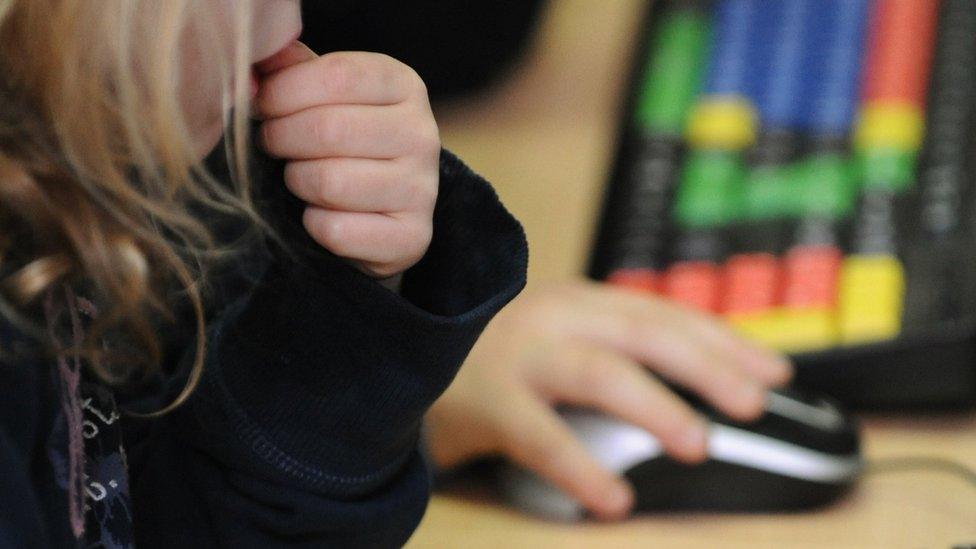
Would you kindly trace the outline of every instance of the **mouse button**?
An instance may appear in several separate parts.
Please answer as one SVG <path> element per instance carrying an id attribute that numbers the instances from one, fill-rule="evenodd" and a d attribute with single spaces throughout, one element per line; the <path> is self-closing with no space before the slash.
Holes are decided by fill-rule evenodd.
<path id="1" fill-rule="evenodd" d="M 808 480 L 724 461 L 710 460 L 700 465 L 691 467 L 661 458 L 640 464 L 626 473 L 626 477 L 635 487 L 635 511 L 639 512 L 668 510 L 673 511 L 769 512 L 809 509 L 833 501 L 848 490 L 853 484 L 849 482 L 833 483 Z"/>
<path id="2" fill-rule="evenodd" d="M 689 507 L 689 502 L 695 500 L 695 495 L 714 490 L 715 486 L 707 486 L 699 482 L 698 471 L 690 466 L 675 461 L 666 457 L 658 457 L 637 464 L 625 472 L 624 477 L 633 486 L 635 498 L 634 507 L 635 512 L 670 510 L 681 510 Z"/>
<path id="3" fill-rule="evenodd" d="M 625 478 L 634 485 L 635 499 L 634 512 L 732 510 L 748 510 L 755 504 L 752 495 L 757 487 L 751 482 L 758 477 L 774 478 L 778 475 L 726 462 L 711 460 L 693 466 L 679 463 L 667 458 L 657 458 L 637 465 L 626 473 Z"/>
<path id="4" fill-rule="evenodd" d="M 658 440 L 644 429 L 614 418 L 593 412 L 581 410 L 572 410 L 563 413 L 564 419 L 581 442 L 598 462 L 609 471 L 619 474 L 624 472 L 635 464 L 662 454 L 663 450 Z"/>

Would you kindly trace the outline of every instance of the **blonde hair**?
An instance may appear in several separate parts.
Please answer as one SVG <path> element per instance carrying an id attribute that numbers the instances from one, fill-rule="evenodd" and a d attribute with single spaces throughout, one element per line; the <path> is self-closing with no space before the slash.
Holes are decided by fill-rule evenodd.
<path id="1" fill-rule="evenodd" d="M 201 376 L 204 353 L 204 317 L 200 286 L 208 259 L 219 252 L 207 227 L 189 211 L 203 207 L 246 216 L 259 224 L 248 193 L 246 108 L 235 110 L 226 147 L 234 186 L 221 185 L 202 167 L 179 101 L 181 42 L 188 39 L 190 24 L 208 27 L 218 15 L 201 0 L 0 0 L 0 298 L 6 314 L 28 319 L 42 297 L 60 284 L 82 285 L 96 297 L 102 309 L 82 349 L 91 370 L 106 383 L 121 383 L 150 373 L 160 363 L 161 347 L 150 317 L 168 315 L 167 291 L 183 287 L 196 315 L 196 354 L 189 380 L 179 396 L 162 413 L 185 401 Z M 225 102 L 246 106 L 250 51 L 250 1 L 227 2 L 233 12 L 235 46 L 229 54 L 212 56 L 234 89 L 225 91 Z M 111 360 L 98 339 L 108 332 L 124 334 L 145 359 L 142 364 Z M 202 43 L 199 51 L 218 52 L 227 50 L 222 44 Z M 193 38 L 205 41 L 215 33 L 197 32 Z"/>

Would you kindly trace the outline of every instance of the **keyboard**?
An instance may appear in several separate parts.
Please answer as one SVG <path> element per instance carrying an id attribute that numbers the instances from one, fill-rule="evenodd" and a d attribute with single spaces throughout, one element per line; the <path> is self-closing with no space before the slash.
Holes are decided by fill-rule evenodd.
<path id="1" fill-rule="evenodd" d="M 976 3 L 969 0 L 660 0 L 649 9 L 644 43 L 639 47 L 617 153 L 590 264 L 590 277 L 640 293 L 655 294 L 719 317 L 746 336 L 796 357 L 801 381 L 856 407 L 971 405 L 976 395 L 976 186 L 971 165 L 976 107 Z"/>

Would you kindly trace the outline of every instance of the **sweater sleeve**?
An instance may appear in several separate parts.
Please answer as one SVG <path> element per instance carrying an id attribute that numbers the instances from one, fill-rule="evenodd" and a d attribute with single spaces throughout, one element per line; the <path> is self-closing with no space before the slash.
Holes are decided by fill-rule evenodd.
<path id="1" fill-rule="evenodd" d="M 296 243 L 288 253 L 277 253 L 252 292 L 231 304 L 210 324 L 205 375 L 187 406 L 146 426 L 130 456 L 137 535 L 140 547 L 207 546 L 261 547 L 290 546 L 392 547 L 402 545 L 421 519 L 428 497 L 428 477 L 416 446 L 422 415 L 450 382 L 488 320 L 521 290 L 525 281 L 527 249 L 522 229 L 501 205 L 491 187 L 446 151 L 442 156 L 440 192 L 434 215 L 434 236 L 427 255 L 404 275 L 400 293 L 394 293 L 315 245 L 299 226 L 295 200 L 285 193 L 272 199 L 288 203 L 279 230 L 285 241 Z"/>

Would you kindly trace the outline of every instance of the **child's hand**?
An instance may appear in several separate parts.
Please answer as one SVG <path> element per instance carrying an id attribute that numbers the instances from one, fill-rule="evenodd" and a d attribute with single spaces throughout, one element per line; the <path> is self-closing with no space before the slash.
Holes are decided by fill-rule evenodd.
<path id="1" fill-rule="evenodd" d="M 622 518 L 633 502 L 628 486 L 601 467 L 587 452 L 552 408 L 560 402 L 594 408 L 642 427 L 655 435 L 669 454 L 680 460 L 694 462 L 706 457 L 706 427 L 690 407 L 645 370 L 691 390 L 723 412 L 740 420 L 754 419 L 763 411 L 765 389 L 788 382 L 792 369 L 785 360 L 737 337 L 715 320 L 666 302 L 591 283 L 575 283 L 526 291 L 494 319 L 479 340 L 453 384 L 428 412 L 426 423 L 431 455 L 438 466 L 447 468 L 479 455 L 500 454 L 544 477 L 602 518 Z"/>
<path id="2" fill-rule="evenodd" d="M 303 217 L 304 226 L 314 240 L 336 255 L 346 258 L 363 271 L 377 278 L 391 278 L 412 266 L 425 254 L 432 238 L 432 215 L 438 191 L 440 139 L 423 82 L 411 68 L 385 55 L 356 52 L 330 54 L 320 57 L 298 42 L 256 68 L 264 76 L 256 101 L 257 114 L 264 120 L 259 139 L 267 153 L 288 160 L 284 179 L 289 190 L 308 204 Z"/>

